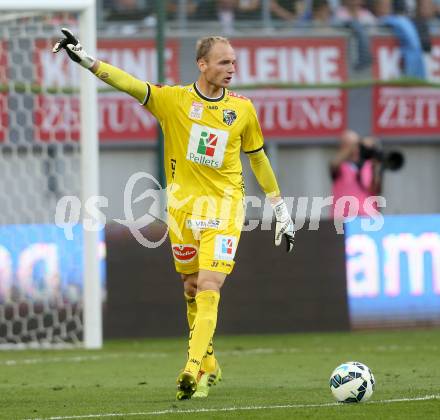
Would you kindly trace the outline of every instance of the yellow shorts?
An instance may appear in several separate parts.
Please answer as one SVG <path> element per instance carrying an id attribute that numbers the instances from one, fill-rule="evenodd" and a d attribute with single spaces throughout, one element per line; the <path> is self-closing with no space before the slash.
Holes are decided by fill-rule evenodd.
<path id="1" fill-rule="evenodd" d="M 234 266 L 234 258 L 240 237 L 243 224 L 243 218 L 241 215 L 231 220 L 222 220 L 215 218 L 208 218 L 200 216 L 194 216 L 173 208 L 168 208 L 168 220 L 169 234 L 176 271 L 185 274 L 189 274 L 197 272 L 201 269 L 230 274 Z"/>

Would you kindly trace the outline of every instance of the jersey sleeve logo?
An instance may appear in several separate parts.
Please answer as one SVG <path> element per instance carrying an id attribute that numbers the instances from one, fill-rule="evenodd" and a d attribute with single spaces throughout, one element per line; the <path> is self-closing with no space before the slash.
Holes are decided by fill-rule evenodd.
<path id="1" fill-rule="evenodd" d="M 197 124 L 193 124 L 191 129 L 186 158 L 195 163 L 211 167 L 216 169 L 221 168 L 223 161 L 229 135 L 230 134 L 226 131 L 215 129 Z"/>
<path id="2" fill-rule="evenodd" d="M 225 109 L 227 110 L 223 110 L 223 122 L 227 124 L 229 126 L 231 126 L 235 120 L 236 120 L 237 116 L 236 112 L 233 110 Z"/>

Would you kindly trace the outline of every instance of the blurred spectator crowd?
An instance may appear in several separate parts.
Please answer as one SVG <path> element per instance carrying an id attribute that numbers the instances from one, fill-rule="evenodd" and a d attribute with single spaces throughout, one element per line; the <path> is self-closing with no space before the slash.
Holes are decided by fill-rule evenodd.
<path id="1" fill-rule="evenodd" d="M 229 21 L 242 20 L 260 20 L 264 18 L 264 12 L 265 4 L 272 20 L 279 21 L 314 23 L 324 25 L 330 25 L 343 23 L 347 21 L 356 20 L 365 25 L 373 25 L 380 24 L 383 17 L 389 15 L 404 14 L 414 19 L 423 17 L 429 20 L 440 18 L 440 0 L 182 0 L 167 0 L 167 7 L 169 19 L 177 18 L 179 13 L 183 13 L 188 20 L 219 20 L 227 25 Z M 103 7 L 108 20 L 142 20 L 150 15 L 154 15 L 155 0 L 103 0 Z"/>
<path id="2" fill-rule="evenodd" d="M 360 70 L 371 65 L 371 57 L 369 45 L 369 35 L 376 27 L 388 27 L 398 39 L 402 51 L 404 75 L 411 77 L 426 78 L 424 55 L 431 52 L 431 36 L 433 28 L 440 26 L 440 0 L 167 0 L 167 19 L 182 22 L 189 28 L 194 23 L 218 21 L 221 31 L 227 35 L 233 33 L 237 26 L 246 24 L 250 27 L 272 26 L 313 27 L 329 27 L 344 28 L 352 32 L 357 51 L 354 68 Z M 155 26 L 155 0 L 102 0 L 104 21 L 127 21 L 136 22 L 148 27 Z"/>

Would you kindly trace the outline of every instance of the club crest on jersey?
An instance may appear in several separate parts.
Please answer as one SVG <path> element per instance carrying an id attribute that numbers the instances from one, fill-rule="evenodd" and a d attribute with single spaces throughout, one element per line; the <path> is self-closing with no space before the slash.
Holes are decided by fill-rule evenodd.
<path id="1" fill-rule="evenodd" d="M 223 110 L 223 122 L 227 124 L 229 126 L 231 126 L 235 120 L 236 120 L 237 116 L 236 112 L 233 110 Z"/>

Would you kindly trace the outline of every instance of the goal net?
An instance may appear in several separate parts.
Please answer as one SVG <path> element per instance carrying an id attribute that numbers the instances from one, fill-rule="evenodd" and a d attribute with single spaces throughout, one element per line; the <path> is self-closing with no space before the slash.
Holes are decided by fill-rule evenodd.
<path id="1" fill-rule="evenodd" d="M 51 51 L 54 41 L 61 36 L 60 28 L 64 26 L 72 28 L 92 53 L 96 36 L 94 0 L 69 1 L 68 12 L 57 11 L 59 2 L 44 0 L 37 2 L 4 0 L 0 4 L 0 221 L 0 347 L 32 346 L 47 347 L 84 344 L 90 348 L 100 347 L 102 342 L 101 323 L 101 302 L 103 245 L 99 253 L 100 231 L 87 232 L 80 221 L 69 227 L 70 234 L 54 222 L 57 205 L 64 196 L 77 197 L 79 202 L 97 194 L 98 180 L 96 118 L 96 90 L 93 77 L 68 60 L 65 53 L 54 55 Z M 82 210 L 82 218 L 88 214 Z"/>

